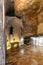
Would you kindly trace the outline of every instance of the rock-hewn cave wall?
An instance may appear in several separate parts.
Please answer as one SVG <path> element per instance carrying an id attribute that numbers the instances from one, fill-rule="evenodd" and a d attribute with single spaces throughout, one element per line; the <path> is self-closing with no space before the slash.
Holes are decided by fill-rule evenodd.
<path id="1" fill-rule="evenodd" d="M 43 0 L 14 0 L 15 4 L 14 3 L 15 12 L 18 16 L 22 16 L 26 14 L 30 14 L 29 15 L 38 13 L 43 10 Z"/>
<path id="2" fill-rule="evenodd" d="M 26 36 L 24 35 L 28 36 L 37 34 L 37 25 L 38 27 L 37 18 L 34 16 L 29 16 L 27 15 L 23 17 L 23 35 Z"/>
<path id="3" fill-rule="evenodd" d="M 14 5 L 15 13 L 17 16 L 21 16 L 23 18 L 23 22 L 24 26 L 23 33 L 24 35 L 29 35 L 33 34 L 31 35 L 35 34 L 39 34 L 39 31 L 41 35 L 43 32 L 42 33 L 41 30 L 43 31 L 43 29 L 40 28 L 42 27 L 38 26 L 40 23 L 43 23 L 43 0 L 14 0 L 15 4 Z M 39 30 L 40 29 L 40 32 Z M 26 34 L 24 34 L 24 33 L 25 33 Z"/>
<path id="4" fill-rule="evenodd" d="M 43 29 L 40 29 L 42 28 L 38 25 L 41 23 L 43 23 L 43 1 L 41 0 L 8 0 L 10 1 L 6 0 L 6 4 L 7 2 L 6 6 L 6 10 L 8 10 L 8 9 L 13 7 L 14 4 L 14 8 L 16 16 L 21 17 L 22 17 L 23 21 L 23 28 L 22 33 L 24 36 L 27 35 L 25 36 L 29 35 L 40 34 L 43 33 Z M 42 30 L 42 32 L 40 31 L 38 30 Z M 9 2 L 9 3 L 8 4 L 8 2 Z M 41 33 L 39 33 L 39 32 L 40 32 Z"/>
<path id="5" fill-rule="evenodd" d="M 33 15 L 29 16 L 30 15 L 25 15 L 23 18 L 23 27 L 24 25 L 23 30 L 23 35 L 26 36 L 24 35 L 28 36 L 36 34 L 43 34 L 43 12 L 41 12 L 37 15 Z"/>
<path id="6" fill-rule="evenodd" d="M 43 34 L 43 12 L 40 12 L 37 17 L 38 17 L 38 23 L 37 34 Z"/>

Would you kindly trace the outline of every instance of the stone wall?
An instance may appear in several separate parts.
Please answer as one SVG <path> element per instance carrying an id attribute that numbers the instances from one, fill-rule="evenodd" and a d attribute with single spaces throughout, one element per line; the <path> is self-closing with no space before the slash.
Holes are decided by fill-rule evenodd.
<path id="1" fill-rule="evenodd" d="M 3 22 L 3 1 L 5 0 L 0 0 L 0 65 L 5 65 L 5 46 L 4 35 Z"/>

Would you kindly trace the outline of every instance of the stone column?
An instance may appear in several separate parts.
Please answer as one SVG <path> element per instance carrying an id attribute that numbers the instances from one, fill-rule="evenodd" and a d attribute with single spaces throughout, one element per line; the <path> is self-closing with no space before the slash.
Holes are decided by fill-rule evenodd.
<path id="1" fill-rule="evenodd" d="M 4 19 L 3 21 L 4 17 L 3 18 L 4 14 L 4 0 L 0 0 L 0 65 L 5 65 L 5 42 L 4 38 L 5 40 L 4 35 Z"/>

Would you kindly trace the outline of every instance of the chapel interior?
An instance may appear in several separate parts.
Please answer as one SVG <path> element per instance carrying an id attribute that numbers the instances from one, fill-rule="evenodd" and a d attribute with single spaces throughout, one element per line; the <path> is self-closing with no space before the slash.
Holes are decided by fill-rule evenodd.
<path id="1" fill-rule="evenodd" d="M 6 41 L 6 65 L 43 65 L 43 0 L 5 0 L 5 27 Z"/>

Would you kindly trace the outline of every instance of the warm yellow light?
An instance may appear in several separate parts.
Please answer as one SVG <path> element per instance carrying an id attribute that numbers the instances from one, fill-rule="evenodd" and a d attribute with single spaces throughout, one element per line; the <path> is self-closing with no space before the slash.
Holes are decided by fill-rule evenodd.
<path id="1" fill-rule="evenodd" d="M 14 3 L 14 8 L 16 11 L 20 11 L 28 8 L 33 4 L 35 0 L 14 0 L 15 4 Z"/>
<path id="2" fill-rule="evenodd" d="M 8 34 L 7 37 L 7 50 L 11 48 L 10 40 Z"/>
<path id="3" fill-rule="evenodd" d="M 8 47 L 7 45 L 7 50 L 11 49 L 11 48 L 10 44 Z"/>
<path id="4" fill-rule="evenodd" d="M 11 45 L 9 41 L 7 43 L 7 50 L 11 48 Z"/>
<path id="5" fill-rule="evenodd" d="M 21 2 L 25 2 L 25 0 L 20 0 Z"/>
<path id="6" fill-rule="evenodd" d="M 11 44 L 14 44 L 14 47 L 17 47 L 17 43 L 16 45 L 15 42 L 20 42 L 19 36 L 15 34 L 16 35 L 9 35 L 11 36 L 7 35 L 7 50 L 11 48 Z"/>
<path id="7" fill-rule="evenodd" d="M 10 40 L 10 43 L 13 43 L 14 41 L 15 40 Z"/>
<path id="8" fill-rule="evenodd" d="M 14 44 L 14 47 L 17 47 L 17 44 Z"/>

